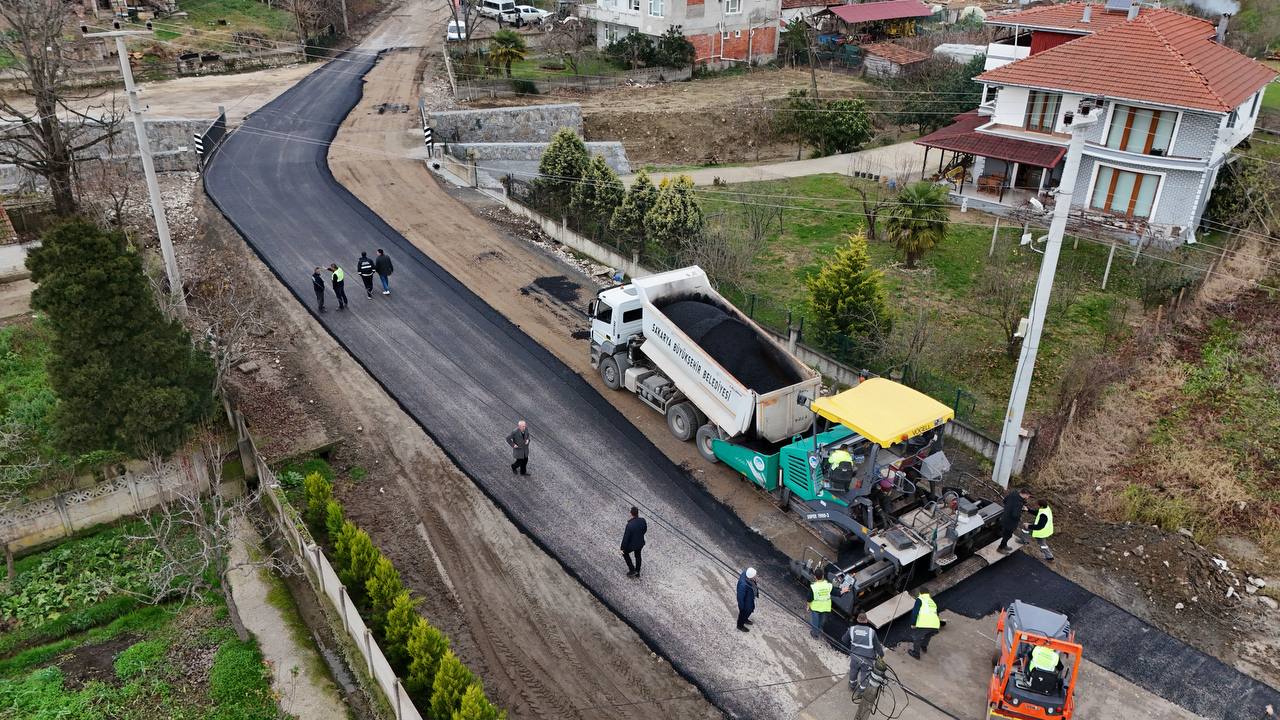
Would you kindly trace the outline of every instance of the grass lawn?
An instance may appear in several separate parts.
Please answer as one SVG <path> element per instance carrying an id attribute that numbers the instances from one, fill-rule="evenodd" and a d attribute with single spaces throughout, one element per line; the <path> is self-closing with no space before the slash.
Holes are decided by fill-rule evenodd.
<path id="1" fill-rule="evenodd" d="M 1272 82 L 1267 87 L 1263 97 L 1262 107 L 1272 110 L 1280 111 L 1280 83 L 1276 82 Z M 1269 63 L 1275 68 L 1280 69 L 1280 63 Z"/>
<path id="2" fill-rule="evenodd" d="M 125 525 L 64 542 L 43 552 L 22 558 L 15 565 L 14 592 L 0 608 L 0 623 L 6 631 L 0 638 L 0 718 L 144 719 L 155 718 L 272 720 L 280 716 L 269 683 L 269 676 L 255 643 L 238 641 L 219 593 L 182 604 L 143 605 L 130 597 L 97 590 L 99 581 L 134 583 L 137 566 L 148 554 L 125 538 L 130 529 Z M 21 595 L 21 603 L 9 601 Z"/>
<path id="3" fill-rule="evenodd" d="M 991 247 L 993 217 L 974 212 L 963 213 L 953 212 L 947 241 L 924 256 L 919 269 L 905 270 L 893 247 L 883 242 L 870 245 L 871 260 L 882 270 L 889 301 L 901 327 L 923 307 L 931 316 L 928 347 L 924 352 L 924 366 L 939 382 L 930 392 L 947 403 L 954 402 L 956 385 L 975 399 L 968 418 L 987 429 L 999 428 L 1016 363 L 1005 355 L 1003 334 L 993 321 L 974 314 L 976 284 Z M 847 235 L 864 228 L 858 196 L 850 190 L 852 182 L 873 189 L 875 184 L 835 174 L 709 188 L 701 196 L 708 216 L 720 213 L 730 223 L 745 210 L 734 199 L 781 205 L 781 231 L 775 224 L 768 237 L 768 245 L 741 292 L 728 293 L 744 310 L 752 310 L 761 323 L 784 327 L 788 308 L 796 319 L 806 314 L 807 292 L 805 283 L 844 242 Z M 1069 238 L 1062 249 L 1049 319 L 1039 355 L 1030 410 L 1045 410 L 1053 405 L 1053 389 L 1077 348 L 1100 349 L 1119 315 L 1135 316 L 1138 268 L 1131 266 L 1132 252 L 1119 250 L 1105 292 L 1099 288 L 1109 248 L 1083 240 L 1076 249 Z M 995 251 L 1033 278 L 1042 256 L 1018 245 L 1021 228 L 1002 223 Z M 744 193 L 745 199 L 720 193 Z M 1046 230 L 1032 231 L 1038 239 Z"/>
<path id="4" fill-rule="evenodd" d="M 229 52 L 247 49 L 233 43 L 232 32 L 256 32 L 271 40 L 297 41 L 297 27 L 292 14 L 280 8 L 279 3 L 273 8 L 258 0 L 184 0 L 178 8 L 188 16 L 156 20 L 156 38 L 193 48 L 223 49 Z M 226 25 L 217 24 L 225 19 Z"/>

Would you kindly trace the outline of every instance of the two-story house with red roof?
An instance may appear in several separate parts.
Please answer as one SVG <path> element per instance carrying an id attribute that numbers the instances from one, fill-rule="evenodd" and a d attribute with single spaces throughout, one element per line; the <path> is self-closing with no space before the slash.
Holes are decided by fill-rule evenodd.
<path id="1" fill-rule="evenodd" d="M 985 71 L 976 78 L 985 88 L 981 107 L 956 118 L 953 124 L 916 141 L 927 148 L 942 150 L 941 172 L 952 181 L 955 195 L 974 203 L 1011 207 L 1053 204 L 1069 138 L 1063 117 L 1087 97 L 1101 100 L 1104 120 L 1089 127 L 1077 184 L 1072 197 L 1074 218 L 1102 226 L 1191 242 L 1219 173 L 1233 149 L 1252 133 L 1265 87 L 1278 73 L 1222 44 L 1225 27 L 1170 10 L 1111 0 L 1106 6 L 1071 2 L 986 18 L 986 24 L 1009 30 L 1009 36 L 989 46 Z"/>

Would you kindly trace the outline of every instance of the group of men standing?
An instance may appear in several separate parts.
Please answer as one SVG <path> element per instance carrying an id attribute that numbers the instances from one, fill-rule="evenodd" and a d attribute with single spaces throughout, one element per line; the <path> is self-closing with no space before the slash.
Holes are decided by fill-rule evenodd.
<path id="1" fill-rule="evenodd" d="M 369 259 L 366 252 L 362 252 L 357 262 L 357 270 L 366 290 L 367 297 L 372 298 L 374 290 L 373 279 L 375 274 L 379 277 L 383 295 L 391 295 L 389 277 L 394 269 L 391 259 L 385 253 L 383 249 L 377 249 L 375 259 Z M 329 273 L 333 292 L 338 302 L 338 310 L 345 310 L 349 305 L 345 290 L 345 271 L 336 263 L 332 263 L 326 268 Z M 321 267 L 315 267 L 312 276 L 313 289 L 316 295 L 318 312 L 326 312 L 325 303 L 326 289 Z"/>

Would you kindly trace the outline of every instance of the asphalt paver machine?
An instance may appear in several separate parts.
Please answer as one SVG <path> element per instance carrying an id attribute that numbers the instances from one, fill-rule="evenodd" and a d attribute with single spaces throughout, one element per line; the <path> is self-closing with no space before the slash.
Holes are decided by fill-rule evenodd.
<path id="1" fill-rule="evenodd" d="M 1082 646 L 1076 642 L 1068 618 L 1064 615 L 1016 600 L 1002 611 L 997 622 L 996 635 L 997 648 L 993 658 L 993 671 L 989 686 L 986 718 L 1012 720 L 1071 720 L 1075 709 L 1074 692 L 1082 655 Z M 1053 663 L 1034 663 L 1033 658 L 1038 651 Z"/>

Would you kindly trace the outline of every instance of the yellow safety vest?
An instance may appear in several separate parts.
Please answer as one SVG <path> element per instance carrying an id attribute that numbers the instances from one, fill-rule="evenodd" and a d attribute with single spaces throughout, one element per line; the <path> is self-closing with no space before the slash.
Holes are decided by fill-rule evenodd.
<path id="1" fill-rule="evenodd" d="M 1042 506 L 1039 510 L 1035 524 L 1039 524 L 1040 517 L 1045 517 L 1046 521 L 1044 527 L 1040 529 L 1032 531 L 1031 536 L 1035 539 L 1043 539 L 1051 537 L 1054 531 L 1052 509 L 1047 506 Z"/>
<path id="2" fill-rule="evenodd" d="M 1043 646 L 1037 646 L 1032 650 L 1030 663 L 1028 670 L 1034 670 L 1038 669 L 1048 672 L 1054 672 L 1059 662 L 1059 656 L 1056 650 Z"/>
<path id="3" fill-rule="evenodd" d="M 810 610 L 820 612 L 830 612 L 831 608 L 831 596 L 833 588 L 832 584 L 825 580 L 814 582 L 811 586 L 814 598 L 809 604 Z"/>
<path id="4" fill-rule="evenodd" d="M 937 606 L 928 593 L 921 593 L 918 598 L 921 604 L 914 627 L 926 629 L 940 629 L 940 619 L 938 615 Z"/>
<path id="5" fill-rule="evenodd" d="M 333 270 L 333 277 L 336 282 L 343 282 L 345 277 L 345 272 L 340 267 Z"/>
<path id="6" fill-rule="evenodd" d="M 834 468 L 842 464 L 849 463 L 850 465 L 853 461 L 852 455 L 848 451 L 841 449 L 831 452 L 828 458 L 828 462 L 830 467 Z"/>

